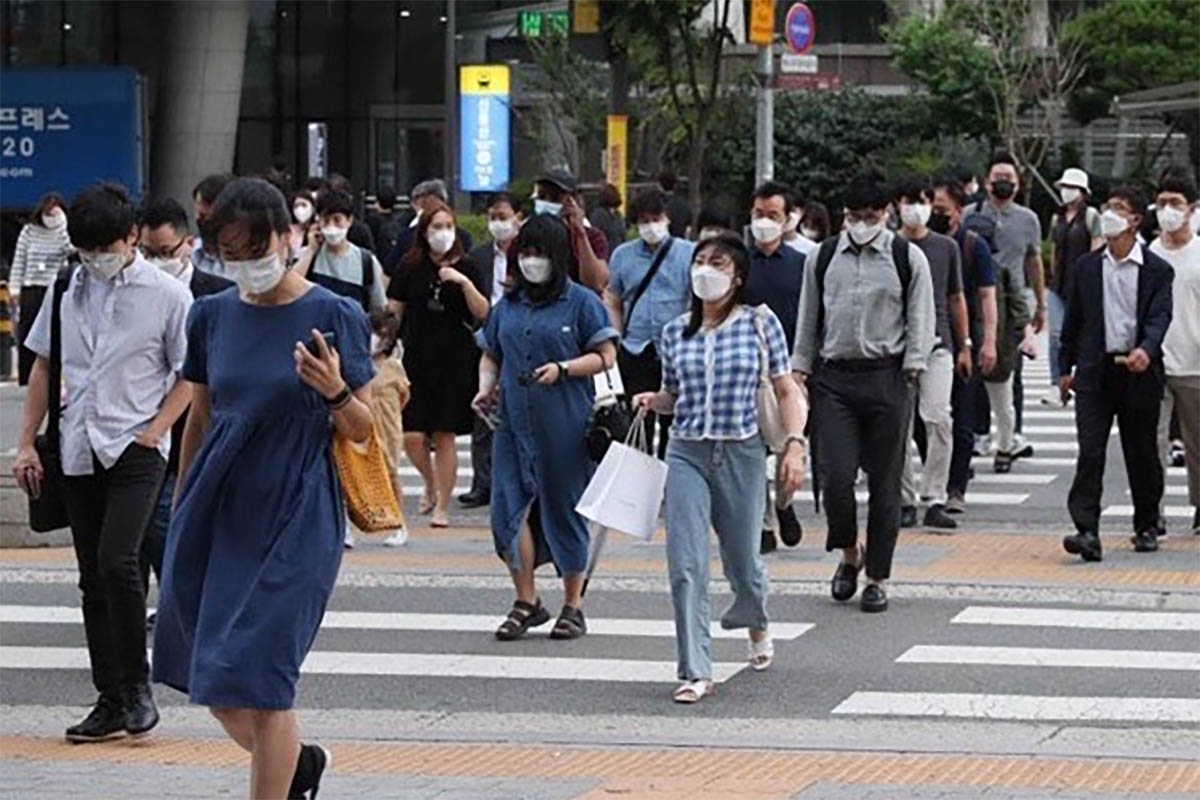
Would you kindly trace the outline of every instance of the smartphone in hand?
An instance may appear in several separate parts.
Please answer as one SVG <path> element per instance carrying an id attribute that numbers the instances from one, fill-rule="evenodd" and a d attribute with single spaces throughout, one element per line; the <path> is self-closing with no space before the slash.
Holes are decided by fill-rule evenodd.
<path id="1" fill-rule="evenodd" d="M 305 343 L 305 347 L 312 356 L 319 357 L 320 351 L 315 337 L 312 337 Z M 335 348 L 336 342 L 336 334 L 333 332 L 322 332 L 321 335 L 324 340 L 327 347 L 331 350 Z"/>

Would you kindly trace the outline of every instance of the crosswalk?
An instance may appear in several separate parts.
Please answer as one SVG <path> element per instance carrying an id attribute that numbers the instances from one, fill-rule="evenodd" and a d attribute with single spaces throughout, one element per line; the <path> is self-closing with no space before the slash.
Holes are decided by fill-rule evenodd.
<path id="1" fill-rule="evenodd" d="M 1053 721 L 1092 722 L 1194 723 L 1200 720 L 1200 698 L 1195 674 L 1200 671 L 1200 642 L 1194 634 L 1200 630 L 1200 613 L 992 606 L 968 606 L 949 621 L 951 643 L 915 644 L 895 658 L 895 665 L 951 667 L 970 679 L 989 690 L 977 692 L 946 692 L 932 686 L 903 687 L 892 691 L 864 690 L 855 692 L 832 709 L 836 716 L 945 718 L 1034 722 Z M 1066 691 L 1029 693 L 1034 676 L 1070 674 L 1071 682 L 1042 679 L 1038 686 L 1049 685 Z M 1082 695 L 1070 693 L 1082 686 L 1108 689 L 1111 693 Z M 896 673 L 922 685 L 921 672 Z M 1150 693 L 1163 687 L 1182 691 L 1159 695 Z M 1163 678 L 1173 674 L 1183 675 L 1182 681 Z M 1149 675 L 1150 679 L 1135 679 L 1138 673 Z"/>

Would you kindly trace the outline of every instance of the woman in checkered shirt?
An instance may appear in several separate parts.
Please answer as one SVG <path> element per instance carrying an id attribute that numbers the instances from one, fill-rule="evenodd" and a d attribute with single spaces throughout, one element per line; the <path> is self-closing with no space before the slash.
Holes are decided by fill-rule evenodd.
<path id="1" fill-rule="evenodd" d="M 663 383 L 661 391 L 635 396 L 635 406 L 674 416 L 667 456 L 669 467 L 666 489 L 667 557 L 675 609 L 679 675 L 683 683 L 672 695 L 677 703 L 695 703 L 713 690 L 710 635 L 709 566 L 710 530 L 716 529 L 725 573 L 735 597 L 720 619 L 723 629 L 749 628 L 750 665 L 757 671 L 765 670 L 774 658 L 766 611 L 767 577 L 759 552 L 760 526 L 766 484 L 764 446 L 759 430 L 757 395 L 764 357 L 786 429 L 791 433 L 781 457 L 781 490 L 790 494 L 800 487 L 804 476 L 805 444 L 802 435 L 806 414 L 802 391 L 791 376 L 790 355 L 781 323 L 767 307 L 749 308 L 741 300 L 749 268 L 749 255 L 739 238 L 728 232 L 702 242 L 696 249 L 691 270 L 692 310 L 664 326 L 662 338 Z"/>

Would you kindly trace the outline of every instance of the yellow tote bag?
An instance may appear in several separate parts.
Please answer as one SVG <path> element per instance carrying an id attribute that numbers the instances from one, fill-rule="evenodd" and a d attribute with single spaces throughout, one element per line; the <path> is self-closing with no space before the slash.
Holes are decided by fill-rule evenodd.
<path id="1" fill-rule="evenodd" d="M 402 511 L 391 480 L 385 455 L 377 433 L 373 429 L 368 439 L 362 443 L 355 443 L 337 431 L 333 434 L 332 449 L 342 487 L 349 518 L 359 530 L 367 533 L 397 529 L 404 526 Z"/>

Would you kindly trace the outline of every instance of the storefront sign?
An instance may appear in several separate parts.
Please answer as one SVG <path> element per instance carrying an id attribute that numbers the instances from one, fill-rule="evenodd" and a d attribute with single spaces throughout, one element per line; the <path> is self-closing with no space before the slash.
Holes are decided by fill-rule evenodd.
<path id="1" fill-rule="evenodd" d="M 621 197 L 621 204 L 624 209 L 626 198 L 627 159 L 627 117 L 623 115 L 608 115 L 607 120 L 607 142 L 605 163 L 606 181 L 617 187 Z"/>

